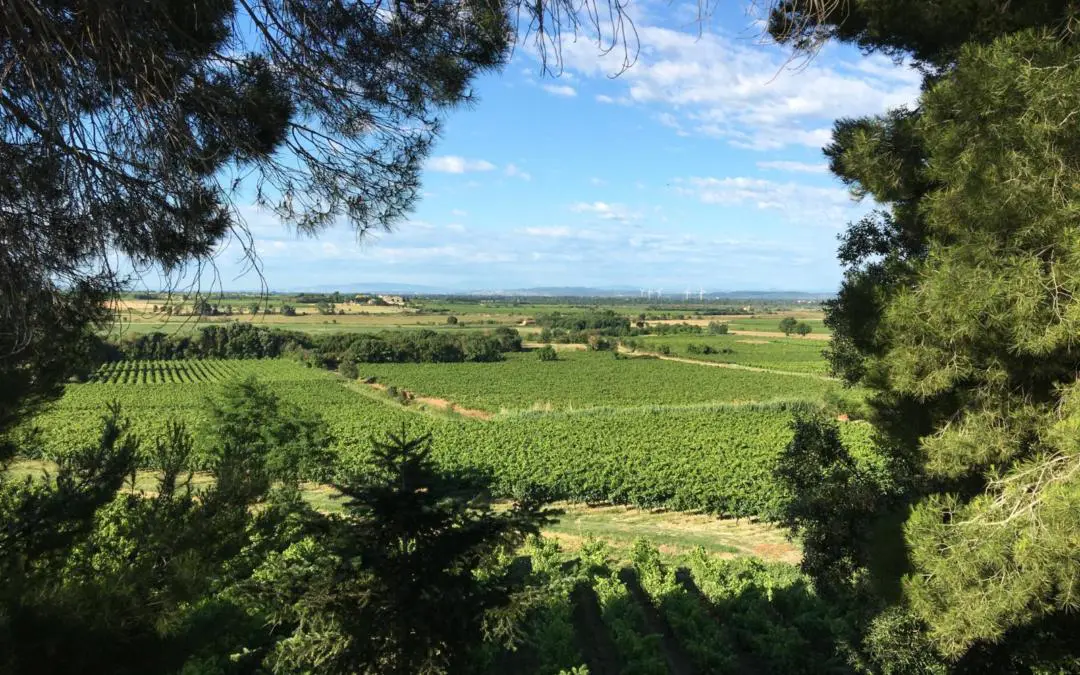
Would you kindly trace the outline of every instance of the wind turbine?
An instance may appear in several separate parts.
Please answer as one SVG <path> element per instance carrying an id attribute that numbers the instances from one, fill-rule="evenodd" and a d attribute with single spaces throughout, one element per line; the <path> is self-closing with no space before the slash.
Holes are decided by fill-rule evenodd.
<path id="1" fill-rule="evenodd" d="M 699 291 L 699 302 L 702 302 L 703 300 L 704 291 L 703 288 L 700 288 Z"/>

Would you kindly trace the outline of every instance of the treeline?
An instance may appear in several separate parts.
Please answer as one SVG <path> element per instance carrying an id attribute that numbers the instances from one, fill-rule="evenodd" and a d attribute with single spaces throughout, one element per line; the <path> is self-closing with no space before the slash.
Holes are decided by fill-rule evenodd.
<path id="1" fill-rule="evenodd" d="M 239 322 L 206 326 L 193 335 L 184 336 L 155 332 L 126 338 L 112 346 L 107 355 L 109 360 L 147 360 L 251 358 L 277 358 L 290 351 L 315 348 L 315 344 L 312 338 L 305 333 L 276 329 Z"/>
<path id="2" fill-rule="evenodd" d="M 126 338 L 118 343 L 105 345 L 101 360 L 252 359 L 294 356 L 307 363 L 332 368 L 345 361 L 375 363 L 493 361 L 502 360 L 504 352 L 521 351 L 523 340 L 515 329 L 501 327 L 489 333 L 465 332 L 450 334 L 427 330 L 405 331 L 385 331 L 377 334 L 337 333 L 315 337 L 303 333 L 237 322 L 204 327 L 192 336 L 170 335 L 158 332 Z"/>
<path id="3" fill-rule="evenodd" d="M 645 335 L 702 334 L 726 334 L 728 330 L 727 323 L 712 321 L 707 328 L 687 323 L 654 323 L 650 325 L 646 323 L 650 318 L 640 313 L 632 323 L 630 318 L 610 310 L 602 310 L 582 313 L 566 314 L 558 312 L 537 315 L 535 321 L 542 329 L 539 335 L 539 341 L 547 343 L 585 343 L 590 344 L 598 337 L 628 338 Z"/>
<path id="4" fill-rule="evenodd" d="M 522 339 L 516 329 L 501 327 L 489 333 L 450 333 L 428 330 L 406 331 L 387 331 L 377 334 L 335 334 L 319 339 L 314 355 L 325 365 L 332 368 L 342 363 L 435 363 L 471 361 L 476 362 L 502 361 L 504 352 L 522 351 Z"/>

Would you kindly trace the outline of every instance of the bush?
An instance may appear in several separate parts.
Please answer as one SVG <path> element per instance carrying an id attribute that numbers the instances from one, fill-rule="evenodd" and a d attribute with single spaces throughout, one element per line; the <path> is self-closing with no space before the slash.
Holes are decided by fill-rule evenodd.
<path id="1" fill-rule="evenodd" d="M 540 361 L 554 361 L 558 360 L 558 356 L 556 350 L 550 345 L 545 345 L 538 350 L 538 357 Z"/>
<path id="2" fill-rule="evenodd" d="M 338 368 L 338 372 L 344 377 L 351 380 L 357 379 L 359 375 L 359 371 L 356 362 L 348 359 L 339 363 Z"/>
<path id="3" fill-rule="evenodd" d="M 458 319 L 455 315 L 451 315 L 447 317 L 446 322 L 449 325 L 457 325 L 458 323 Z"/>
<path id="4" fill-rule="evenodd" d="M 284 316 L 288 316 L 293 317 L 297 314 L 294 306 L 287 304 L 281 304 L 281 314 Z"/>
<path id="5" fill-rule="evenodd" d="M 708 325 L 708 330 L 709 334 L 718 335 L 723 335 L 728 334 L 729 329 L 728 324 L 715 321 L 711 321 Z"/>
<path id="6" fill-rule="evenodd" d="M 618 341 L 614 339 L 595 334 L 589 336 L 587 342 L 588 350 L 593 351 L 613 351 L 617 349 Z"/>
<path id="7" fill-rule="evenodd" d="M 812 327 L 808 324 L 804 322 L 800 322 L 795 326 L 795 331 L 798 335 L 802 336 L 806 336 L 812 332 Z"/>
<path id="8" fill-rule="evenodd" d="M 794 317 L 786 317 L 780 321 L 779 326 L 780 331 L 787 335 L 789 335 L 795 331 L 798 323 Z"/>

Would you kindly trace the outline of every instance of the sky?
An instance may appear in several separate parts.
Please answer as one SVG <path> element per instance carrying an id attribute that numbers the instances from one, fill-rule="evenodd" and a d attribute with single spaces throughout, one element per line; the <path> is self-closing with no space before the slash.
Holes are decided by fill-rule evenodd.
<path id="1" fill-rule="evenodd" d="M 828 173 L 822 151 L 835 118 L 873 114 L 916 101 L 920 75 L 883 57 L 864 57 L 852 48 L 830 45 L 810 61 L 791 62 L 785 48 L 761 43 L 759 25 L 742 0 L 719 2 L 711 19 L 699 26 L 694 7 L 650 0 L 631 7 L 641 43 L 637 63 L 619 75 L 622 52 L 601 56 L 595 42 L 584 38 L 564 42 L 562 74 L 544 75 L 534 50 L 520 44 L 504 70 L 475 80 L 476 105 L 448 113 L 441 136 L 424 168 L 422 197 L 411 217 L 393 232 L 359 240 L 346 225 L 331 227 L 315 239 L 297 236 L 254 207 L 241 208 L 254 236 L 265 282 L 272 291 L 372 284 L 414 284 L 454 291 L 489 291 L 544 286 L 622 287 L 680 293 L 685 291 L 782 290 L 829 292 L 837 288 L 842 273 L 835 259 L 838 233 L 874 205 L 853 202 L 846 188 Z M 261 283 L 231 246 L 217 258 L 221 286 L 227 290 L 257 288 Z"/>

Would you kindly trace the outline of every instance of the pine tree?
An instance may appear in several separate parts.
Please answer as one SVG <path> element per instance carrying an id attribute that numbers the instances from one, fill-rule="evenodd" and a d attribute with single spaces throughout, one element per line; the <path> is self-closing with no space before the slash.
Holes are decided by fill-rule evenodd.
<path id="1" fill-rule="evenodd" d="M 852 553 L 834 559 L 879 573 L 888 557 L 908 552 L 890 576 L 903 576 L 902 595 L 889 600 L 914 620 L 895 622 L 896 613 L 881 616 L 893 625 L 920 626 L 941 654 L 961 669 L 1076 668 L 1080 655 L 1069 635 L 1080 592 L 1080 457 L 1077 388 L 1080 255 L 1075 229 L 1080 180 L 1080 47 L 1067 29 L 1074 17 L 1071 3 L 854 1 L 849 18 L 802 22 L 800 34 L 789 32 L 798 10 L 773 15 L 773 33 L 804 48 L 821 39 L 849 40 L 869 49 L 914 56 L 926 69 L 925 90 L 916 109 L 891 111 L 875 118 L 838 121 L 827 153 L 833 171 L 859 195 L 872 196 L 884 208 L 849 227 L 839 250 L 846 274 L 841 292 L 828 308 L 826 322 L 834 331 L 829 353 L 836 374 L 870 388 L 879 448 L 905 498 L 872 505 L 863 518 L 875 524 L 871 540 L 861 540 L 863 529 L 825 547 Z M 818 471 L 835 472 L 844 465 L 822 457 Z M 875 649 L 883 649 L 882 632 L 869 623 Z M 806 454 L 795 443 L 788 453 Z"/>

